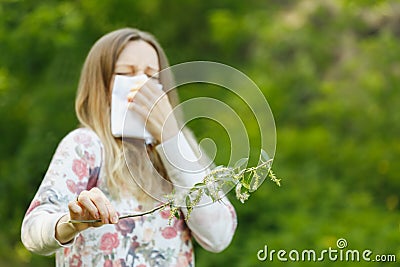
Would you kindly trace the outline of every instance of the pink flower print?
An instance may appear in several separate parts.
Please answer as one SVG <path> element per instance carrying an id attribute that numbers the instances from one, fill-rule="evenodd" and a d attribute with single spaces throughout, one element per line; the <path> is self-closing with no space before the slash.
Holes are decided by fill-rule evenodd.
<path id="1" fill-rule="evenodd" d="M 140 264 L 138 265 L 136 266 L 138 267 L 148 267 L 144 264 Z"/>
<path id="2" fill-rule="evenodd" d="M 117 225 L 116 223 L 116 230 L 120 232 L 123 236 L 127 236 L 128 233 L 132 233 L 132 232 L 135 227 L 135 222 L 133 218 L 127 218 L 119 221 Z"/>
<path id="3" fill-rule="evenodd" d="M 39 200 L 35 200 L 33 201 L 32 201 L 27 211 L 25 216 L 27 215 L 34 209 L 40 205 L 40 201 Z"/>
<path id="4" fill-rule="evenodd" d="M 68 188 L 70 192 L 78 194 L 84 190 L 86 189 L 87 185 L 85 183 L 81 182 L 75 183 L 73 180 L 69 179 L 66 182 Z"/>
<path id="5" fill-rule="evenodd" d="M 74 267 L 81 267 L 82 265 L 82 261 L 80 256 L 75 254 L 76 255 L 73 255 L 69 262 L 69 266 Z"/>
<path id="6" fill-rule="evenodd" d="M 72 168 L 73 172 L 77 175 L 80 180 L 85 177 L 87 177 L 89 174 L 89 170 L 85 161 L 77 159 L 76 158 L 73 162 Z"/>
<path id="7" fill-rule="evenodd" d="M 140 246 L 139 242 L 137 242 L 137 238 L 138 239 L 136 235 L 132 237 L 132 242 L 130 248 L 134 250 L 133 251 Z"/>
<path id="8" fill-rule="evenodd" d="M 75 246 L 78 248 L 82 249 L 85 245 L 85 240 L 82 234 L 79 234 L 76 239 L 75 242 Z"/>
<path id="9" fill-rule="evenodd" d="M 161 211 L 160 210 L 160 214 L 163 219 L 169 219 L 170 215 L 170 209 L 165 209 Z"/>
<path id="10" fill-rule="evenodd" d="M 189 250 L 191 251 L 185 252 L 185 257 L 186 255 L 187 260 L 189 263 L 193 261 L 193 249 Z"/>
<path id="11" fill-rule="evenodd" d="M 89 147 L 91 145 L 92 141 L 91 136 L 86 134 L 79 134 L 74 136 L 74 140 L 76 143 L 84 145 L 85 147 Z"/>
<path id="12" fill-rule="evenodd" d="M 189 266 L 189 262 L 188 259 L 184 253 L 179 253 L 176 265 L 174 266 L 177 267 L 185 267 Z"/>
<path id="13" fill-rule="evenodd" d="M 71 249 L 69 247 L 65 247 L 64 250 L 64 256 L 67 257 L 68 257 L 68 256 L 70 253 Z"/>
<path id="14" fill-rule="evenodd" d="M 105 233 L 102 237 L 100 243 L 100 249 L 106 254 L 111 254 L 111 253 L 113 249 L 118 247 L 119 243 L 118 235 L 117 233 L 111 234 L 113 233 Z"/>
<path id="15" fill-rule="evenodd" d="M 72 193 L 76 193 L 77 189 L 76 191 L 76 185 L 74 181 L 70 179 L 69 178 L 66 182 L 68 190 Z"/>
<path id="16" fill-rule="evenodd" d="M 185 255 L 188 261 L 188 262 L 192 262 L 193 258 L 193 249 L 189 249 L 191 250 L 185 252 Z"/>
<path id="17" fill-rule="evenodd" d="M 77 192 L 75 193 L 79 194 L 84 190 L 85 190 L 87 186 L 88 185 L 82 182 L 78 182 L 76 185 Z"/>
<path id="18" fill-rule="evenodd" d="M 177 231 L 174 227 L 168 226 L 161 230 L 161 232 L 162 236 L 166 239 L 171 239 L 177 236 Z"/>
<path id="19" fill-rule="evenodd" d="M 125 267 L 127 266 L 125 260 L 123 259 L 116 259 L 118 260 L 114 261 L 114 263 L 113 267 Z"/>
<path id="20" fill-rule="evenodd" d="M 178 231 L 183 231 L 186 227 L 185 223 L 183 219 L 177 219 L 174 223 L 173 227 Z"/>
<path id="21" fill-rule="evenodd" d="M 110 259 L 106 259 L 104 262 L 104 263 L 103 267 L 113 267 L 113 263 Z"/>
<path id="22" fill-rule="evenodd" d="M 100 168 L 101 167 L 96 167 L 93 169 L 89 169 L 89 176 L 90 174 L 87 185 L 87 190 L 93 189 L 92 188 L 97 186 L 99 176 Z"/>
<path id="23" fill-rule="evenodd" d="M 86 151 L 85 150 L 83 157 L 83 158 L 92 169 L 95 165 L 95 163 L 96 159 L 94 154 L 90 154 Z"/>

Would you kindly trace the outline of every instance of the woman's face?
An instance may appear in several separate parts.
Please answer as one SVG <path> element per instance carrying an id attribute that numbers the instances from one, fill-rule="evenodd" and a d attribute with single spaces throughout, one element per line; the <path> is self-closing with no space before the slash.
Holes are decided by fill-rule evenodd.
<path id="1" fill-rule="evenodd" d="M 158 80 L 158 77 L 151 77 L 159 72 L 159 63 L 158 56 L 157 52 L 154 47 L 145 41 L 141 40 L 135 40 L 129 42 L 122 51 L 118 58 L 115 66 L 114 75 L 124 75 L 133 76 L 143 74 Z M 113 88 L 113 80 L 110 87 Z"/>

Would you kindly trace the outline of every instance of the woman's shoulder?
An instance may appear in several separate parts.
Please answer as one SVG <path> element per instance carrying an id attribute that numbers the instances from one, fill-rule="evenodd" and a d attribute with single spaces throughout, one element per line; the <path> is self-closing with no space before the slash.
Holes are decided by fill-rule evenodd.
<path id="1" fill-rule="evenodd" d="M 81 127 L 75 129 L 71 131 L 63 138 L 62 143 L 74 143 L 82 145 L 86 147 L 100 146 L 101 148 L 102 144 L 101 141 L 98 135 L 92 130 L 88 128 Z"/>

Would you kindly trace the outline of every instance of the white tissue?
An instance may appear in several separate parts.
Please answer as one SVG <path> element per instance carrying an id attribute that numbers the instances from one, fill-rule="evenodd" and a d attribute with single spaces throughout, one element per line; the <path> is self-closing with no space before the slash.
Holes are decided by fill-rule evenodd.
<path id="1" fill-rule="evenodd" d="M 112 92 L 111 109 L 111 127 L 112 135 L 116 137 L 126 137 L 143 139 L 150 143 L 154 138 L 145 128 L 144 120 L 135 112 L 129 109 L 128 110 L 129 103 L 127 99 L 128 94 L 131 92 L 131 89 L 138 90 L 147 82 L 148 78 L 145 74 L 134 76 L 116 75 L 115 78 Z M 160 89 L 163 89 L 160 84 Z"/>

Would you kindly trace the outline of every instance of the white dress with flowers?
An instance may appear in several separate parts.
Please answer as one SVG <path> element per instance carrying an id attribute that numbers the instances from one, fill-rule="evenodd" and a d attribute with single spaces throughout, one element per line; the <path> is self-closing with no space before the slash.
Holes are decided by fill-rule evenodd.
<path id="1" fill-rule="evenodd" d="M 219 252 L 228 246 L 233 236 L 236 226 L 236 215 L 233 207 L 226 198 L 222 202 L 194 209 L 188 224 L 184 220 L 182 215 L 180 219 L 174 219 L 169 223 L 169 210 L 165 209 L 145 216 L 120 220 L 118 224 L 109 224 L 96 228 L 90 228 L 78 234 L 71 243 L 64 245 L 60 244 L 55 238 L 55 227 L 58 220 L 68 212 L 68 202 L 74 199 L 81 191 L 97 186 L 109 197 L 111 202 L 120 215 L 143 211 L 135 198 L 123 198 L 117 201 L 110 196 L 101 170 L 102 162 L 102 145 L 97 135 L 89 129 L 79 128 L 68 134 L 59 145 L 51 162 L 48 170 L 24 218 L 21 231 L 21 237 L 26 248 L 38 254 L 49 255 L 56 253 L 56 266 L 194 266 L 194 256 L 191 238 L 193 236 L 205 249 L 215 252 Z M 177 171 L 165 161 L 167 171 L 170 175 L 177 176 Z M 168 145 L 163 147 L 168 150 Z"/>

